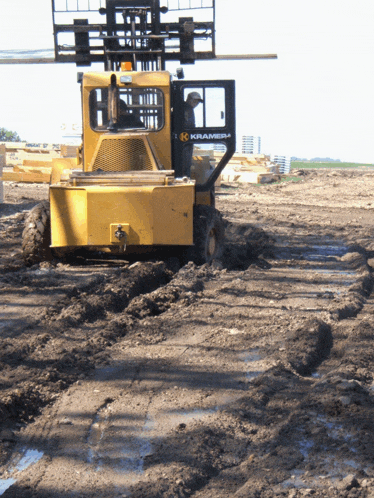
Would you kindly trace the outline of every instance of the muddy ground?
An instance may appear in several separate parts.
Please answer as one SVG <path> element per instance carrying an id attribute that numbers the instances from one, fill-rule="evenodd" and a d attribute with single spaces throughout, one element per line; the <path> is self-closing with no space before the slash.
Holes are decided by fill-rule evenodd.
<path id="1" fill-rule="evenodd" d="M 222 185 L 217 194 L 217 205 L 226 220 L 227 239 L 224 257 L 210 266 L 183 265 L 171 252 L 159 260 L 129 261 L 104 260 L 98 255 L 25 267 L 20 256 L 21 235 L 26 211 L 48 196 L 48 186 L 5 183 L 5 203 L 0 206 L 0 418 L 0 495 L 7 497 L 132 497 L 136 498 L 187 497 L 199 498 L 290 497 L 374 497 L 374 304 L 371 272 L 374 265 L 374 172 L 346 170 L 312 171 L 296 172 L 300 181 L 258 186 Z"/>

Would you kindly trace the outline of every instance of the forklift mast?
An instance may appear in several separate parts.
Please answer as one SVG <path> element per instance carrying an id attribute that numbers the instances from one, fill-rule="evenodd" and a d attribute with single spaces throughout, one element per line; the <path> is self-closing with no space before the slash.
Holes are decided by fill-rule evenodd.
<path id="1" fill-rule="evenodd" d="M 119 71 L 122 63 L 131 63 L 133 70 L 150 71 L 165 70 L 165 61 L 178 61 L 182 64 L 193 64 L 197 60 L 209 60 L 215 58 L 215 0 L 52 0 L 55 54 L 55 62 L 72 62 L 79 66 L 89 66 L 94 62 L 103 62 L 106 71 Z"/>

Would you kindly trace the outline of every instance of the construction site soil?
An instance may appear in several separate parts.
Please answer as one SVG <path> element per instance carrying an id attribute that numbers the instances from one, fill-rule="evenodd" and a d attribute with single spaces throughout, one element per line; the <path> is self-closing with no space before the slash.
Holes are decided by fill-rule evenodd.
<path id="1" fill-rule="evenodd" d="M 5 184 L 5 202 L 0 205 L 0 421 L 0 494 L 6 498 L 124 497 L 143 498 L 303 497 L 374 497 L 374 303 L 371 272 L 374 265 L 374 170 L 302 170 L 292 173 L 299 180 L 266 185 L 221 185 L 215 203 L 226 221 L 226 245 L 222 260 L 198 267 L 191 262 L 183 266 L 172 252 L 153 259 L 112 260 L 99 254 L 25 267 L 21 255 L 21 236 L 27 211 L 48 196 L 48 185 Z"/>

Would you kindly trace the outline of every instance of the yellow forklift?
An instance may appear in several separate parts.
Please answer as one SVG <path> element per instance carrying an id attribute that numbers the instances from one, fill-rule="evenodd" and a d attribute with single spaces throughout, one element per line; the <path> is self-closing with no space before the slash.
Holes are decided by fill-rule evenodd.
<path id="1" fill-rule="evenodd" d="M 222 216 L 214 207 L 214 188 L 221 172 L 235 151 L 235 85 L 233 80 L 207 81 L 186 81 L 180 68 L 174 76 L 165 70 L 166 61 L 179 61 L 182 65 L 215 58 L 215 0 L 187 0 L 182 9 L 178 0 L 97 0 L 92 11 L 88 0 L 65 2 L 52 0 L 56 62 L 72 62 L 79 66 L 87 66 L 99 62 L 104 63 L 105 71 L 78 73 L 82 99 L 83 141 L 76 160 L 66 159 L 55 161 L 49 193 L 49 202 L 40 203 L 29 213 L 23 234 L 23 256 L 27 265 L 73 253 L 80 249 L 122 254 L 148 252 L 155 248 L 187 249 L 188 258 L 199 264 L 210 262 L 222 254 L 224 231 Z M 216 149 L 224 152 L 218 164 L 213 155 Z M 184 14 L 197 11 L 199 21 Z M 67 16 L 74 17 L 73 22 L 66 22 Z M 75 10 L 68 10 L 73 2 Z"/>

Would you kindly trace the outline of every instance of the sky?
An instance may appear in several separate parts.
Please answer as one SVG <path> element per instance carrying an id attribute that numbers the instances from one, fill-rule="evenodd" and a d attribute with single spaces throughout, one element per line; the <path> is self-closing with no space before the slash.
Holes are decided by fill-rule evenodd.
<path id="1" fill-rule="evenodd" d="M 278 60 L 210 61 L 184 66 L 186 79 L 236 79 L 237 151 L 241 151 L 241 136 L 246 135 L 261 136 L 262 153 L 306 158 L 325 157 L 355 162 L 374 163 L 374 2 L 369 0 L 233 0 L 216 0 L 216 54 L 256 54 L 277 53 Z M 60 143 L 63 135 L 62 126 L 80 122 L 80 92 L 76 79 L 77 71 L 102 70 L 102 65 L 95 65 L 90 68 L 78 68 L 73 64 L 24 64 L 20 65 L 0 65 L 0 126 L 17 132 L 21 138 L 29 142 Z M 0 50 L 53 49 L 51 0 L 0 0 Z M 178 65 L 173 63 L 166 67 L 172 74 Z"/>

